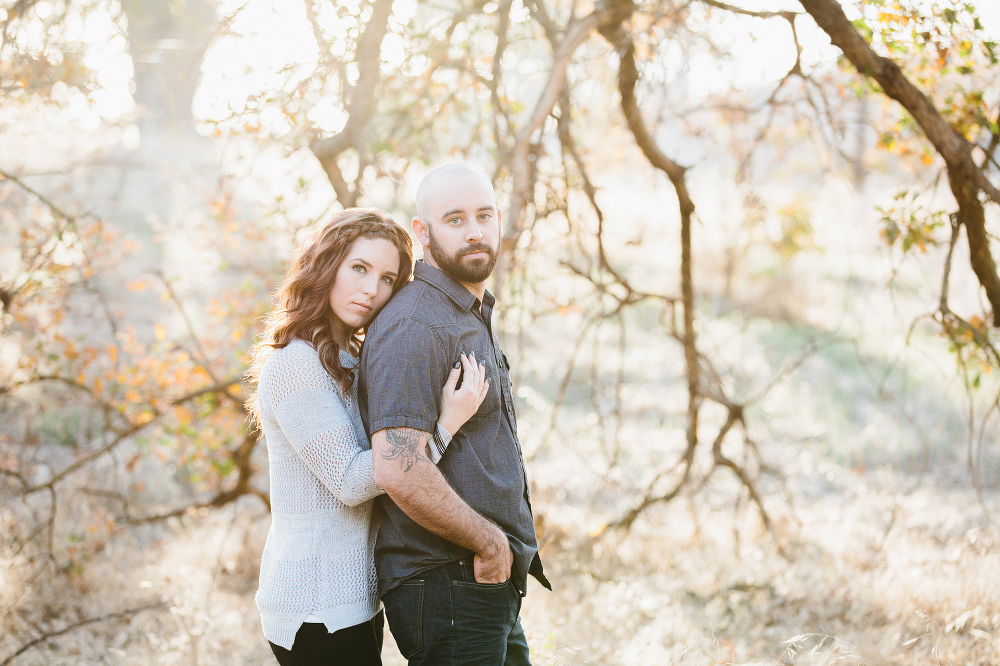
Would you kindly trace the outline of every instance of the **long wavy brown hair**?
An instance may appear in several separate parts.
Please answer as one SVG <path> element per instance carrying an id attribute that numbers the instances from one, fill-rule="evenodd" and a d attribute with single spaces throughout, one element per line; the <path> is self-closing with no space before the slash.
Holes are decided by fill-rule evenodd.
<path id="1" fill-rule="evenodd" d="M 265 362 L 274 349 L 283 348 L 296 338 L 309 342 L 316 349 L 322 365 L 347 394 L 353 381 L 353 371 L 341 365 L 338 345 L 333 338 L 332 325 L 335 316 L 330 305 L 330 295 L 338 270 L 352 244 L 359 238 L 384 238 L 398 248 L 400 263 L 398 276 L 392 287 L 393 295 L 410 280 L 413 264 L 412 242 L 408 233 L 385 212 L 374 208 L 349 208 L 334 214 L 326 224 L 301 243 L 277 293 L 278 305 L 267 315 L 265 330 L 248 353 L 248 368 L 245 379 L 255 390 L 245 404 L 252 423 L 259 426 L 259 412 L 257 386 Z M 363 329 L 357 329 L 351 339 L 359 348 L 363 341 Z"/>

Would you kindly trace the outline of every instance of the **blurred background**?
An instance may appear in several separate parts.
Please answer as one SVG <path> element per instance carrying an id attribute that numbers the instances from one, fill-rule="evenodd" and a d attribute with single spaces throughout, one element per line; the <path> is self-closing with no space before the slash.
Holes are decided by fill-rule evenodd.
<path id="1" fill-rule="evenodd" d="M 243 411 L 245 359 L 293 246 L 334 211 L 356 205 L 382 207 L 408 227 L 417 181 L 437 163 L 462 160 L 494 178 L 503 216 L 502 258 L 490 287 L 498 295 L 497 326 L 509 358 L 540 546 L 553 593 L 532 582 L 521 613 L 536 664 L 1000 664 L 1000 424 L 1000 280 L 997 276 L 1000 8 L 993 0 L 662 0 L 434 0 L 1 0 L 0 50 L 0 664 L 266 664 L 272 660 L 253 601 L 269 515 L 266 450 Z M 387 632 L 386 664 L 403 664 Z"/>

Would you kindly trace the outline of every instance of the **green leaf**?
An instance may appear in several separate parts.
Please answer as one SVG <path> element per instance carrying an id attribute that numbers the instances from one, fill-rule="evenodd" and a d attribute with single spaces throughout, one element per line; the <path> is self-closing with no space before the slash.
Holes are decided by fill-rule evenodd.
<path id="1" fill-rule="evenodd" d="M 851 21 L 852 24 L 855 28 L 866 40 L 870 42 L 874 34 L 874 32 L 862 18 Z"/>

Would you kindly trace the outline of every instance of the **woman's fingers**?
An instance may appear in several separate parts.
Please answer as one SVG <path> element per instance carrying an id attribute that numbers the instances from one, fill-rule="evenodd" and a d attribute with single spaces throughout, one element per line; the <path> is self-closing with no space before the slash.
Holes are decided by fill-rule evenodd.
<path id="1" fill-rule="evenodd" d="M 459 377 L 461 373 L 461 362 L 456 362 L 449 373 L 443 390 L 450 393 L 455 391 Z"/>
<path id="2" fill-rule="evenodd" d="M 477 364 L 476 380 L 472 387 L 473 391 L 473 395 L 478 395 L 482 386 L 486 380 L 486 374 L 485 365 L 482 363 Z"/>
<path id="3" fill-rule="evenodd" d="M 467 355 L 461 353 L 460 360 L 464 370 L 462 387 L 457 390 L 467 389 L 471 395 L 476 397 L 478 403 L 481 403 L 485 396 L 489 385 L 485 364 L 481 362 L 475 361 L 475 352 L 471 352 Z M 449 376 L 449 383 L 451 380 L 451 376 Z"/>
<path id="4" fill-rule="evenodd" d="M 467 355 L 463 353 L 460 358 L 464 369 L 463 381 L 462 388 L 467 388 L 474 385 L 476 380 L 475 375 L 476 365 L 472 359 L 474 358 L 474 352 Z"/>

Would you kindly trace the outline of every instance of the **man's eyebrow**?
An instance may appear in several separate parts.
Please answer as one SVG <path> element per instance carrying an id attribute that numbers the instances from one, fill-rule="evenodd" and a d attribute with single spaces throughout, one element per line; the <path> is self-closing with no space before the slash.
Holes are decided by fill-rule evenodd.
<path id="1" fill-rule="evenodd" d="M 442 218 L 446 218 L 454 214 L 464 212 L 464 209 L 460 208 L 456 208 L 447 211 L 441 215 Z M 476 212 L 491 211 L 495 210 L 495 206 L 491 205 L 481 206 Z"/>

